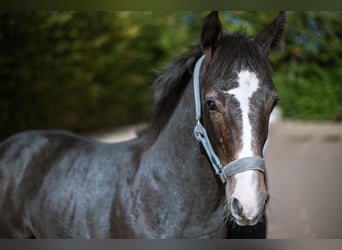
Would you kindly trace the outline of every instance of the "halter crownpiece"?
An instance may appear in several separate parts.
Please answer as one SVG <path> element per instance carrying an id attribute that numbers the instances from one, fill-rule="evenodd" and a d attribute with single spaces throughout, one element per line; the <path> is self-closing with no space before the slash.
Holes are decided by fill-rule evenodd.
<path id="1" fill-rule="evenodd" d="M 199 58 L 195 65 L 193 75 L 193 80 L 194 94 L 195 104 L 196 124 L 194 130 L 194 134 L 196 139 L 201 143 L 205 150 L 215 172 L 220 178 L 223 183 L 224 183 L 232 176 L 238 173 L 249 170 L 258 170 L 265 173 L 265 162 L 263 158 L 259 157 L 247 157 L 235 160 L 224 166 L 223 167 L 211 144 L 206 130 L 200 121 L 201 115 L 201 111 L 200 86 L 199 78 L 200 74 L 200 68 L 205 57 L 204 55 Z"/>

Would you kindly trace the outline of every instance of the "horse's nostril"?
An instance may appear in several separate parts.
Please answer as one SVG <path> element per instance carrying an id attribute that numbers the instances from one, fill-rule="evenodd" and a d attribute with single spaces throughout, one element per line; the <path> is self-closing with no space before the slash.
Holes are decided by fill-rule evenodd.
<path id="1" fill-rule="evenodd" d="M 243 208 L 239 200 L 235 198 L 233 198 L 231 206 L 232 208 L 232 213 L 234 216 L 241 217 Z"/>

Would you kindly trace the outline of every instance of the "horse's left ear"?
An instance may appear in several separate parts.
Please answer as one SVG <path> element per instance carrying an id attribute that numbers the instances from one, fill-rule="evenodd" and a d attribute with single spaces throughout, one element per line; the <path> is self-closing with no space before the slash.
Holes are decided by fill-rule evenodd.
<path id="1" fill-rule="evenodd" d="M 202 49 L 206 57 L 205 60 L 208 63 L 210 63 L 212 55 L 216 47 L 218 41 L 222 34 L 222 26 L 218 16 L 218 12 L 217 11 L 213 11 L 208 14 L 208 15 L 204 20 L 202 29 L 201 38 L 201 43 Z"/>
<path id="2" fill-rule="evenodd" d="M 263 31 L 259 33 L 255 39 L 257 43 L 262 49 L 264 53 L 264 54 L 268 56 L 271 51 L 274 50 L 282 48 L 284 43 L 283 38 L 283 34 L 285 30 L 286 24 L 286 15 L 284 11 L 280 11 L 277 16 Z"/>

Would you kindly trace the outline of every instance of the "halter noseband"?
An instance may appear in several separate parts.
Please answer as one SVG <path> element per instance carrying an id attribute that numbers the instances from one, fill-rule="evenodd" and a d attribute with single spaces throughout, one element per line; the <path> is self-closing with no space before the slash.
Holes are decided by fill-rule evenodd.
<path id="1" fill-rule="evenodd" d="M 195 101 L 196 123 L 194 130 L 194 134 L 196 139 L 202 144 L 208 156 L 213 168 L 215 172 L 220 178 L 223 183 L 224 183 L 232 176 L 238 173 L 249 170 L 258 170 L 265 173 L 265 162 L 263 158 L 259 157 L 247 157 L 235 160 L 224 166 L 222 166 L 220 160 L 214 151 L 211 144 L 208 136 L 206 130 L 200 121 L 201 115 L 201 107 L 200 92 L 199 85 L 200 87 L 199 79 L 200 69 L 205 56 L 199 58 L 195 65 L 193 75 L 194 97 Z"/>

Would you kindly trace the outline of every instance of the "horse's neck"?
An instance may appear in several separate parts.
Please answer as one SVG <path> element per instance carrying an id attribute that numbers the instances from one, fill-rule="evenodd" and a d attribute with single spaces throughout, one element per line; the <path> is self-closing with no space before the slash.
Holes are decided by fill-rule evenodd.
<path id="1" fill-rule="evenodd" d="M 199 144 L 194 137 L 193 132 L 195 121 L 195 111 L 192 85 L 189 83 L 178 105 L 166 126 L 150 149 L 145 152 L 141 163 L 139 177 L 139 187 L 144 186 L 145 190 L 141 190 L 142 194 L 145 192 L 155 195 L 156 201 L 162 208 L 164 204 L 168 209 L 175 211 L 168 211 L 169 214 L 173 214 L 178 217 L 172 219 L 176 221 L 188 220 L 190 225 L 206 224 L 208 227 L 207 231 L 217 228 L 218 217 L 223 218 L 221 212 L 220 201 L 224 196 L 224 190 L 222 190 L 222 184 L 218 182 L 206 156 L 202 154 Z"/>
<path id="2" fill-rule="evenodd" d="M 211 171 L 209 163 L 205 157 L 201 152 L 199 144 L 196 140 L 193 133 L 195 124 L 195 112 L 193 91 L 192 84 L 189 83 L 185 90 L 183 95 L 178 104 L 169 121 L 161 132 L 154 144 L 152 145 L 151 150 L 153 153 L 154 157 L 160 158 L 159 164 L 163 164 L 156 167 L 161 171 L 166 171 L 170 174 L 174 173 L 178 179 L 183 177 L 181 176 L 196 178 L 201 178 L 201 175 L 204 175 Z"/>

